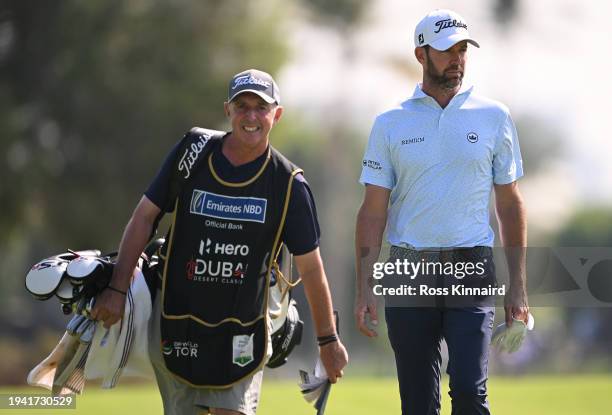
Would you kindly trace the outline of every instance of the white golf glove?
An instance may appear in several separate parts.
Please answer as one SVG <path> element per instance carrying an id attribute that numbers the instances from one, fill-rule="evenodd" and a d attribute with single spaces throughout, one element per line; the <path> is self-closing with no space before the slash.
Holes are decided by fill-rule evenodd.
<path id="1" fill-rule="evenodd" d="M 529 312 L 527 325 L 523 320 L 513 319 L 513 324 L 508 328 L 505 323 L 498 325 L 493 333 L 491 340 L 491 344 L 499 351 L 511 353 L 516 352 L 521 346 L 525 338 L 527 331 L 533 330 L 534 324 L 534 317 Z"/>

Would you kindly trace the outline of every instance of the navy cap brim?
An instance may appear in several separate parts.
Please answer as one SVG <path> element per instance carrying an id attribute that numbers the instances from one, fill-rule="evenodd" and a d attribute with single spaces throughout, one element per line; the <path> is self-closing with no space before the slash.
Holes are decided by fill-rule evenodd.
<path id="1" fill-rule="evenodd" d="M 234 100 L 238 95 L 248 92 L 256 94 L 269 104 L 276 103 L 276 100 L 265 93 L 261 91 L 252 89 L 244 89 L 237 92 L 229 98 L 228 102 L 230 102 Z"/>

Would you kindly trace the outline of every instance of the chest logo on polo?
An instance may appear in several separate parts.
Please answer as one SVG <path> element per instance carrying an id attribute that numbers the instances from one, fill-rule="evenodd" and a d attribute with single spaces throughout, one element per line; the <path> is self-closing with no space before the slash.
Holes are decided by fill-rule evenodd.
<path id="1" fill-rule="evenodd" d="M 466 137 L 468 141 L 468 142 L 472 143 L 476 143 L 478 140 L 478 134 L 477 134 L 474 132 L 469 132 Z"/>
<path id="2" fill-rule="evenodd" d="M 190 213 L 192 214 L 223 219 L 264 223 L 266 214 L 267 200 L 262 198 L 248 197 L 232 197 L 194 189 L 192 195 L 190 206 Z"/>
<path id="3" fill-rule="evenodd" d="M 425 137 L 413 137 L 415 138 L 403 139 L 401 141 L 401 145 L 406 145 L 420 143 L 425 141 Z"/>

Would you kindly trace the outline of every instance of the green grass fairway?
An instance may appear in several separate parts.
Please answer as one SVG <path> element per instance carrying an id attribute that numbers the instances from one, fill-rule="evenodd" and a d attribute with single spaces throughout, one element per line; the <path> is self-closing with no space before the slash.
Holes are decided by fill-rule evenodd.
<path id="1" fill-rule="evenodd" d="M 609 413 L 612 406 L 612 376 L 559 375 L 555 376 L 539 376 L 494 378 L 489 381 L 491 407 L 493 415 L 548 415 L 584 415 Z M 124 414 L 162 414 L 161 402 L 153 385 L 135 386 L 120 386 L 112 391 L 100 390 L 94 385 L 89 385 L 84 394 L 77 397 L 77 410 L 0 410 L 1 414 L 89 414 L 93 415 Z M 399 414 L 399 399 L 395 379 L 385 378 L 354 378 L 345 380 L 333 387 L 326 413 L 330 415 L 340 415 L 344 414 L 359 415 Z M 265 381 L 262 399 L 258 414 L 270 414 L 313 415 L 316 411 L 302 400 L 295 382 L 287 381 Z M 15 389 L 1 388 L 0 393 L 38 393 L 43 390 L 28 388 Z M 450 402 L 446 387 L 443 393 L 443 414 L 450 414 Z"/>

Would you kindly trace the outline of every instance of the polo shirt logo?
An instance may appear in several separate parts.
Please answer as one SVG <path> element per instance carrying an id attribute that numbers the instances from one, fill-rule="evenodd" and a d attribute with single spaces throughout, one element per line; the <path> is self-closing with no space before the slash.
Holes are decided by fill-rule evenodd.
<path id="1" fill-rule="evenodd" d="M 372 160 L 364 159 L 362 163 L 364 167 L 367 167 L 376 170 L 381 170 L 382 168 L 381 164 L 379 162 Z"/>
<path id="2" fill-rule="evenodd" d="M 469 132 L 467 135 L 467 140 L 471 143 L 476 143 L 478 140 L 478 135 L 474 132 Z"/>
<path id="3" fill-rule="evenodd" d="M 405 145 L 418 143 L 423 142 L 425 141 L 425 137 L 413 137 L 415 138 L 406 139 L 402 139 L 401 141 L 401 145 Z"/>

